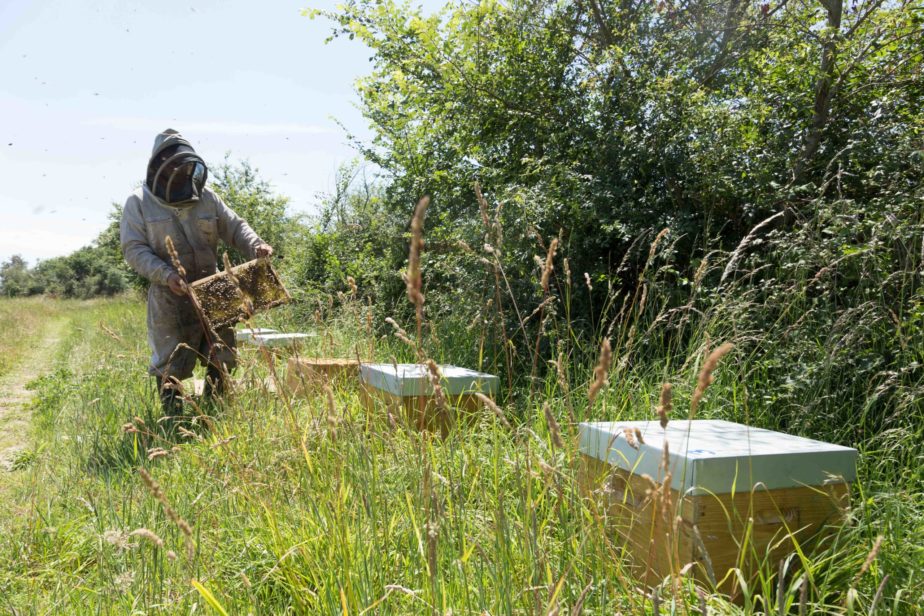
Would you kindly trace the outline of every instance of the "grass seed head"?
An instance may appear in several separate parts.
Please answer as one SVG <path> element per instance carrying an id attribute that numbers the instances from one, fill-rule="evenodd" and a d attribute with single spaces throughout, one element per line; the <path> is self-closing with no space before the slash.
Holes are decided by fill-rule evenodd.
<path id="1" fill-rule="evenodd" d="M 187 547 L 187 553 L 191 557 L 194 551 L 194 545 L 192 539 L 192 528 L 171 506 L 166 497 L 161 487 L 144 468 L 139 468 L 139 473 L 143 482 L 156 500 L 161 503 L 163 509 L 168 518 L 173 521 L 183 534 L 185 538 Z"/>
<path id="2" fill-rule="evenodd" d="M 671 521 L 672 499 L 671 487 L 672 481 L 672 473 L 668 471 L 664 476 L 661 486 L 660 495 L 661 512 L 662 516 L 665 521 Z"/>
<path id="3" fill-rule="evenodd" d="M 709 262 L 709 255 L 704 256 L 696 270 L 694 275 L 693 288 L 696 289 L 698 288 L 707 270 Z"/>
<path id="4" fill-rule="evenodd" d="M 445 412 L 448 408 L 448 403 L 441 384 L 442 379 L 442 375 L 438 366 L 432 359 L 427 359 L 425 363 L 428 369 L 429 379 L 433 388 L 434 398 L 439 409 Z"/>
<path id="5" fill-rule="evenodd" d="M 408 268 L 406 278 L 406 287 L 409 300 L 414 305 L 418 324 L 418 339 L 420 336 L 420 331 L 422 324 L 424 297 L 421 291 L 422 287 L 422 279 L 420 263 L 420 256 L 424 246 L 424 221 L 429 202 L 429 197 L 425 196 L 417 204 L 411 223 L 411 240 L 409 253 Z"/>
<path id="6" fill-rule="evenodd" d="M 554 259 L 559 243 L 558 238 L 554 238 L 550 243 L 542 271 L 541 282 L 541 286 L 545 294 L 549 294 L 550 282 L 550 277 L 554 267 Z"/>
<path id="7" fill-rule="evenodd" d="M 180 425 L 177 429 L 178 433 L 185 438 L 200 439 L 201 437 L 196 433 Z"/>
<path id="8" fill-rule="evenodd" d="M 164 548 L 164 541 L 154 532 L 146 528 L 140 528 L 131 532 L 129 536 L 139 537 L 148 541 L 160 548 Z"/>
<path id="9" fill-rule="evenodd" d="M 485 229 L 487 230 L 491 227 L 487 201 L 483 195 L 480 183 L 476 181 L 474 185 L 474 189 L 479 207 L 479 209 Z"/>
<path id="10" fill-rule="evenodd" d="M 235 287 L 239 288 L 239 282 L 233 271 L 229 256 L 227 252 L 222 253 L 223 268 L 224 266 L 224 272 L 227 276 L 230 283 Z"/>
<path id="11" fill-rule="evenodd" d="M 878 535 L 863 564 L 854 579 L 854 586 L 859 581 L 862 576 L 866 573 L 879 554 L 884 537 L 883 535 Z"/>
<path id="12" fill-rule="evenodd" d="M 591 385 L 588 393 L 589 405 L 592 406 L 597 396 L 601 390 L 606 384 L 608 379 L 608 375 L 612 360 L 612 351 L 609 339 L 605 338 L 602 344 L 599 359 L 594 371 L 594 379 Z"/>
<path id="13" fill-rule="evenodd" d="M 328 410 L 329 417 L 335 417 L 337 416 L 333 390 L 327 382 L 322 385 L 323 390 L 325 393 Z"/>
<path id="14" fill-rule="evenodd" d="M 649 251 L 649 261 L 653 258 L 658 246 L 663 238 L 668 234 L 670 228 L 663 228 L 657 235 L 650 246 Z"/>
<path id="15" fill-rule="evenodd" d="M 560 426 L 551 410 L 550 406 L 547 402 L 543 404 L 543 411 L 552 439 L 553 444 L 560 449 L 564 448 L 564 443 L 561 432 Z"/>
<path id="16" fill-rule="evenodd" d="M 657 408 L 657 412 L 659 416 L 662 429 L 666 429 L 669 420 L 669 416 L 672 410 L 672 387 L 670 383 L 663 383 L 660 396 L 660 403 Z"/>
<path id="17" fill-rule="evenodd" d="M 154 447 L 147 451 L 148 455 L 147 457 L 150 462 L 154 460 L 162 457 L 166 457 L 169 453 L 168 451 L 161 447 Z"/>
<path id="18" fill-rule="evenodd" d="M 633 430 L 627 427 L 623 428 L 624 437 L 628 445 L 635 450 L 639 450 L 639 443 Z"/>
<path id="19" fill-rule="evenodd" d="M 504 427 L 511 429 L 512 427 L 503 412 L 493 399 L 480 392 L 476 392 L 475 395 L 482 403 L 487 408 L 492 411 Z"/>
<path id="20" fill-rule="evenodd" d="M 417 345 L 410 338 L 406 331 L 391 317 L 388 317 L 384 320 L 395 329 L 395 336 L 410 347 L 416 349 Z"/>
<path id="21" fill-rule="evenodd" d="M 185 280 L 186 276 L 185 268 L 183 267 L 171 236 L 167 235 L 165 239 L 166 248 L 170 256 L 171 262 L 177 272 L 178 272 L 179 276 Z"/>
<path id="22" fill-rule="evenodd" d="M 129 540 L 130 535 L 120 530 L 107 530 L 101 535 L 104 541 L 119 550 L 127 550 L 134 547 Z"/>
<path id="23" fill-rule="evenodd" d="M 694 417 L 700 403 L 704 395 L 706 390 L 714 380 L 713 373 L 717 367 L 720 360 L 734 348 L 733 344 L 726 342 L 710 353 L 704 363 L 699 375 L 696 387 L 691 402 L 690 418 Z"/>

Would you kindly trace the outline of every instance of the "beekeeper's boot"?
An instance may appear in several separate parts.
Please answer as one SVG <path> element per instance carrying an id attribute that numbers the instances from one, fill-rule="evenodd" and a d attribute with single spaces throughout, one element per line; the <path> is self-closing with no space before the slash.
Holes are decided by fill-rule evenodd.
<path id="1" fill-rule="evenodd" d="M 203 401 L 212 401 L 223 396 L 227 389 L 227 381 L 230 377 L 227 371 L 212 363 L 209 363 L 206 370 L 205 381 L 203 389 Z"/>
<path id="2" fill-rule="evenodd" d="M 183 412 L 183 401 L 177 388 L 177 384 L 174 380 L 169 378 L 157 377 L 156 381 L 163 412 L 165 416 L 180 416 Z"/>

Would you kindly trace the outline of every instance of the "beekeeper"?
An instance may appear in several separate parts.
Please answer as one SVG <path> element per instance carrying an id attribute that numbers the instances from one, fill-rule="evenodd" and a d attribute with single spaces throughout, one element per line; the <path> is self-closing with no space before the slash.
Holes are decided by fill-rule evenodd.
<path id="1" fill-rule="evenodd" d="M 123 210 L 120 227 L 121 245 L 124 257 L 131 267 L 150 282 L 147 300 L 147 320 L 148 342 L 152 352 L 149 373 L 155 377 L 166 414 L 178 413 L 182 407 L 174 384 L 191 376 L 197 360 L 207 366 L 204 396 L 209 397 L 224 391 L 226 374 L 235 367 L 235 345 L 233 328 L 216 331 L 220 340 L 210 340 L 189 298 L 186 284 L 216 273 L 218 240 L 234 247 L 249 259 L 272 256 L 273 249 L 258 236 L 248 224 L 226 205 L 218 195 L 206 186 L 208 170 L 203 160 L 179 132 L 169 128 L 156 136 L 144 184 L 128 197 Z M 186 277 L 175 267 L 168 246 L 169 236 Z"/>

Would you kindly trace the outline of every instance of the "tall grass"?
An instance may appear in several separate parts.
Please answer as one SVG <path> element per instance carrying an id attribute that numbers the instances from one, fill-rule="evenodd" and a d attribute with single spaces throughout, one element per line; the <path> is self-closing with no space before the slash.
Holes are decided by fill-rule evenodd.
<path id="1" fill-rule="evenodd" d="M 302 354 L 396 361 L 434 360 L 504 371 L 522 357 L 538 369 L 468 423 L 460 422 L 443 439 L 394 424 L 381 408 L 366 409 L 348 383 L 303 399 L 259 385 L 282 364 L 253 351 L 243 350 L 238 376 L 250 384 L 216 407 L 197 409 L 185 420 L 163 418 L 144 370 L 147 358 L 142 305 L 127 301 L 108 302 L 76 317 L 53 374 L 39 381 L 36 419 L 43 452 L 16 493 L 17 514 L 0 523 L 0 599 L 16 612 L 175 613 L 208 609 L 233 613 L 609 614 L 614 613 L 917 613 L 924 602 L 924 553 L 917 538 L 924 532 L 924 479 L 918 445 L 924 434 L 924 418 L 915 374 L 883 377 L 895 413 L 883 416 L 867 393 L 834 396 L 839 386 L 857 386 L 840 362 L 842 349 L 891 339 L 890 326 L 873 303 L 830 323 L 809 297 L 810 277 L 782 290 L 772 306 L 746 276 L 706 285 L 726 268 L 721 254 L 705 258 L 686 298 L 667 297 L 670 234 L 656 235 L 635 288 L 611 291 L 590 340 L 576 335 L 567 311 L 556 308 L 586 285 L 579 276 L 564 278 L 564 247 L 549 249 L 534 273 L 545 308 L 535 313 L 544 324 L 525 337 L 530 307 L 513 305 L 504 288 L 504 264 L 498 250 L 484 256 L 496 312 L 479 321 L 428 320 L 417 341 L 404 342 L 375 326 L 353 283 L 343 291 L 338 308 L 320 305 L 315 318 L 303 319 L 304 310 L 279 310 L 258 324 L 319 333 Z M 735 604 L 678 569 L 656 589 L 643 589 L 628 570 L 627 545 L 615 534 L 596 495 L 588 496 L 577 483 L 576 423 L 583 420 L 656 419 L 660 408 L 667 421 L 690 416 L 728 419 L 858 446 L 862 458 L 847 523 L 813 552 L 796 551 L 782 562 L 763 561 Z M 921 335 L 907 332 L 898 351 L 909 364 L 922 355 Z M 804 361 L 810 383 L 781 386 L 778 373 Z M 521 316 L 499 346 L 484 345 L 511 311 Z M 825 339 L 793 339 L 812 318 Z M 866 407 L 840 408 L 846 400 L 868 400 Z"/>
<path id="2" fill-rule="evenodd" d="M 0 300 L 0 368 L 0 377 L 7 373 L 18 360 L 23 352 L 34 342 L 34 337 L 42 328 L 45 322 L 53 318 L 61 316 L 62 304 L 42 297 L 18 298 Z"/>

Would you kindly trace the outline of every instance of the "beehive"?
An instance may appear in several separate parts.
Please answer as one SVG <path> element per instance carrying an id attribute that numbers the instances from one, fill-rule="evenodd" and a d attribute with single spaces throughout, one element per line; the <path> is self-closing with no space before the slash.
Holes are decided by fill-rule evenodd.
<path id="1" fill-rule="evenodd" d="M 232 268 L 237 284 L 232 281 L 227 272 L 220 272 L 192 283 L 190 287 L 204 314 L 215 329 L 229 327 L 249 317 L 248 307 L 254 314 L 288 302 L 291 298 L 268 259 L 256 259 Z"/>
<path id="2" fill-rule="evenodd" d="M 258 347 L 264 347 L 272 349 L 291 348 L 298 348 L 304 345 L 310 339 L 317 336 L 312 333 L 269 333 L 253 335 L 251 342 Z"/>
<path id="3" fill-rule="evenodd" d="M 258 380 L 250 379 L 232 379 L 231 389 L 235 391 L 240 391 L 256 389 L 261 389 L 265 392 L 270 393 L 275 393 L 276 389 L 274 380 L 267 378 Z M 184 381 L 181 387 L 181 394 L 199 397 L 203 395 L 205 387 L 205 379 L 199 378 Z"/>
<path id="4" fill-rule="evenodd" d="M 317 391 L 323 383 L 344 384 L 353 381 L 358 381 L 360 361 L 356 359 L 342 358 L 316 358 L 292 357 L 287 361 L 286 382 L 289 391 L 294 395 L 305 395 Z"/>
<path id="5" fill-rule="evenodd" d="M 842 523 L 849 495 L 849 483 L 855 480 L 857 450 L 716 419 L 670 422 L 665 431 L 657 421 L 581 423 L 579 481 L 586 494 L 599 504 L 622 541 L 628 560 L 641 581 L 652 586 L 691 563 L 695 577 L 733 596 L 738 591 L 737 578 L 729 571 L 737 566 L 748 580 L 763 561 L 772 568 L 798 545 L 804 550 L 825 530 Z M 663 443 L 668 443 L 669 501 L 653 496 L 653 482 L 666 483 Z"/>
<path id="6" fill-rule="evenodd" d="M 496 395 L 498 387 L 498 377 L 456 366 L 444 365 L 439 367 L 442 375 L 441 385 L 448 409 L 441 409 L 435 397 L 427 366 L 420 364 L 362 364 L 360 368 L 361 396 L 366 407 L 373 411 L 381 403 L 397 418 L 403 419 L 410 425 L 420 430 L 440 431 L 445 434 L 453 422 L 455 413 L 470 414 L 481 409 L 483 404 L 475 394 L 480 393 L 492 398 Z"/>
<path id="7" fill-rule="evenodd" d="M 246 328 L 244 329 L 236 330 L 235 333 L 237 343 L 253 341 L 254 336 L 259 335 L 271 334 L 278 333 L 278 331 L 274 329 L 264 328 Z"/>

